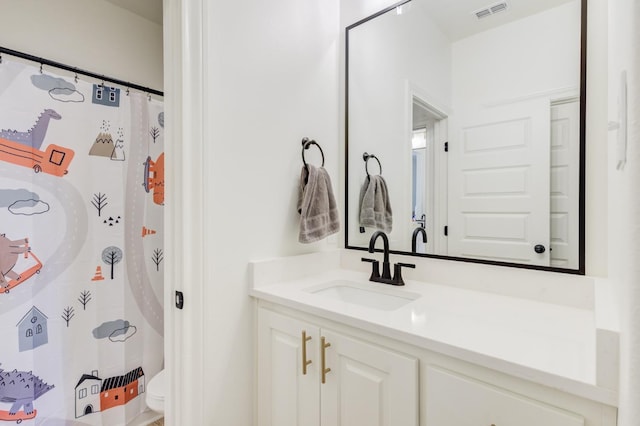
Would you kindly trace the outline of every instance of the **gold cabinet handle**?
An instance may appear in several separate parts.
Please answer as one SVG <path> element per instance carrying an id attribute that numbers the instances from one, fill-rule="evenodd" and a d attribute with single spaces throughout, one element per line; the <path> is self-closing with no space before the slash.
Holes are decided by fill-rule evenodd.
<path id="1" fill-rule="evenodd" d="M 305 375 L 307 374 L 307 366 L 311 364 L 312 362 L 311 360 L 307 360 L 307 343 L 312 337 L 306 335 L 306 331 L 302 330 L 302 374 Z"/>
<path id="2" fill-rule="evenodd" d="M 331 371 L 331 369 L 326 367 L 326 348 L 330 347 L 331 345 L 330 343 L 326 342 L 325 336 L 321 336 L 321 348 L 322 346 L 321 355 L 321 363 L 322 377 L 321 381 L 323 385 L 326 381 L 326 374 Z"/>

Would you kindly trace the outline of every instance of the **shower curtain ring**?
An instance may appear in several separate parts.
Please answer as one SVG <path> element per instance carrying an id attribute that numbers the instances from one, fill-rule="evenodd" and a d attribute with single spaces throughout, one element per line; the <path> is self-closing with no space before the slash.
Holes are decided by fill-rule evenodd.
<path id="1" fill-rule="evenodd" d="M 75 83 L 78 83 L 78 75 L 76 71 L 74 78 Z"/>
<path id="2" fill-rule="evenodd" d="M 126 89 L 126 96 L 129 96 L 130 92 L 130 90 L 128 86 Z"/>
<path id="3" fill-rule="evenodd" d="M 150 101 L 151 103 L 152 97 L 151 99 L 151 95 L 149 92 L 147 95 L 149 103 Z"/>
<path id="4" fill-rule="evenodd" d="M 40 63 L 40 68 L 39 70 L 40 74 L 43 74 L 43 65 L 44 64 Z"/>

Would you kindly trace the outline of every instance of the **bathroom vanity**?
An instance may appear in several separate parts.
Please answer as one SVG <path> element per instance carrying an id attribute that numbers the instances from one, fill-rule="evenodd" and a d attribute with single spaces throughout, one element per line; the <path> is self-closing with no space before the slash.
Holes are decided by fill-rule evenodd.
<path id="1" fill-rule="evenodd" d="M 252 263 L 252 286 L 250 293 L 255 299 L 257 326 L 257 423 L 261 426 L 311 425 L 466 426 L 476 425 L 615 426 L 617 395 L 615 383 L 605 378 L 618 377 L 613 348 L 603 348 L 595 309 L 558 302 L 540 292 L 535 296 L 500 294 L 493 288 L 482 289 L 420 281 L 429 260 L 417 259 L 417 270 L 407 274 L 406 286 L 398 287 L 368 281 L 367 265 L 359 265 L 358 253 L 351 250 L 332 251 Z"/>

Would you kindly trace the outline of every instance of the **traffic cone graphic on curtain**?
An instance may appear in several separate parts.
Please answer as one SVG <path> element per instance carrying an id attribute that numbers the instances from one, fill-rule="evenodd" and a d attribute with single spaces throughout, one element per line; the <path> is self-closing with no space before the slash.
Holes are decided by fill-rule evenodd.
<path id="1" fill-rule="evenodd" d="M 93 278 L 90 280 L 94 281 L 97 281 L 104 280 L 104 278 L 102 275 L 101 266 L 97 266 L 96 269 L 96 271 Z"/>
<path id="2" fill-rule="evenodd" d="M 156 234 L 156 231 L 152 229 L 147 228 L 144 226 L 143 225 L 141 236 L 144 237 L 148 235 Z"/>

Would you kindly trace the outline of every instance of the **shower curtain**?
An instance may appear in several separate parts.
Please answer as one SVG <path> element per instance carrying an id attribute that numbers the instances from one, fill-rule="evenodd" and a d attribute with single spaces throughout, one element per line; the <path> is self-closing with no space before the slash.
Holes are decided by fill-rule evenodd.
<path id="1" fill-rule="evenodd" d="M 136 92 L 58 74 L 3 57 L 0 66 L 0 422 L 20 420 L 37 425 L 125 425 L 146 409 L 145 394 L 147 382 L 163 367 L 163 292 L 164 116 L 162 103 Z"/>

